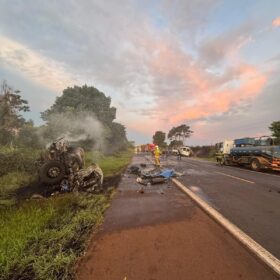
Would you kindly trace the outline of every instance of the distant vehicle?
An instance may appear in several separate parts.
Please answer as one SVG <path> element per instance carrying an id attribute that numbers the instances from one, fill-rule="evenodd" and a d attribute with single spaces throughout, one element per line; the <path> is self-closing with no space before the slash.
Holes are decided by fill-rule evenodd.
<path id="1" fill-rule="evenodd" d="M 223 165 L 230 165 L 249 166 L 252 170 L 257 171 L 264 170 L 264 169 L 280 171 L 280 146 L 274 146 L 271 138 L 267 137 L 261 137 L 260 139 L 252 138 L 244 138 L 232 140 L 225 140 L 224 142 L 216 144 L 217 150 L 216 158 L 219 163 Z"/>
<path id="2" fill-rule="evenodd" d="M 178 155 L 180 153 L 181 156 L 189 157 L 193 155 L 193 152 L 190 147 L 184 146 L 182 147 L 180 147 L 176 149 L 173 149 L 172 152 L 173 154 Z"/>

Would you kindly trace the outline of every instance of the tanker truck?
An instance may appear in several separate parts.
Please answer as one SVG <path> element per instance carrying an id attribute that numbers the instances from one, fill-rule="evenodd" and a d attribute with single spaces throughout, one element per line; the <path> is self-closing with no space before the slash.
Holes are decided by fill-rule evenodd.
<path id="1" fill-rule="evenodd" d="M 280 171 L 280 146 L 273 145 L 272 139 L 268 137 L 264 138 L 262 137 L 258 139 L 254 138 L 244 138 L 232 140 L 226 140 L 223 142 L 216 144 L 217 150 L 216 158 L 219 163 L 223 165 L 227 165 L 246 166 L 250 168 L 255 171 L 260 171 L 265 169 L 270 170 Z"/>

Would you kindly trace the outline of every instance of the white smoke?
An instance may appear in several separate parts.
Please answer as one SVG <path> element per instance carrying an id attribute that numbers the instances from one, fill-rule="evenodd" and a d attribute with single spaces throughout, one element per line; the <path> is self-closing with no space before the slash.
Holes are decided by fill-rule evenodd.
<path id="1" fill-rule="evenodd" d="M 93 150 L 102 151 L 106 148 L 106 136 L 108 136 L 108 132 L 97 118 L 93 114 L 85 113 L 81 113 L 70 114 L 64 113 L 52 114 L 48 121 L 48 123 L 43 129 L 42 133 L 40 133 L 45 139 L 42 140 L 45 141 L 52 142 L 58 138 L 64 137 L 68 142 L 72 143 L 89 140 L 93 142 L 93 147 L 91 147 Z"/>

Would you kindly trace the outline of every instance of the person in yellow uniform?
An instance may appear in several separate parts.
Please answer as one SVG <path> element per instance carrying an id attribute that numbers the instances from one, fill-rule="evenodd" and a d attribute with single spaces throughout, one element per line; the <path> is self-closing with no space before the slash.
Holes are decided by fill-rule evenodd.
<path id="1" fill-rule="evenodd" d="M 161 152 L 158 146 L 157 145 L 155 146 L 154 155 L 155 165 L 158 166 L 160 166 L 160 158 Z"/>

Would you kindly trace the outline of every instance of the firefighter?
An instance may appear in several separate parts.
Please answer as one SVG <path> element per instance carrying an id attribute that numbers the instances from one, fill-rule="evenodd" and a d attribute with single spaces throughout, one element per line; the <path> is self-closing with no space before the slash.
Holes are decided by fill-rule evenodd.
<path id="1" fill-rule="evenodd" d="M 222 166 L 224 163 L 223 157 L 223 153 L 220 151 L 219 151 L 214 155 L 216 156 L 216 160 L 217 164 L 218 165 Z"/>
<path id="2" fill-rule="evenodd" d="M 154 155 L 155 165 L 158 166 L 160 166 L 160 158 L 161 152 L 158 146 L 157 145 L 155 146 Z"/>

